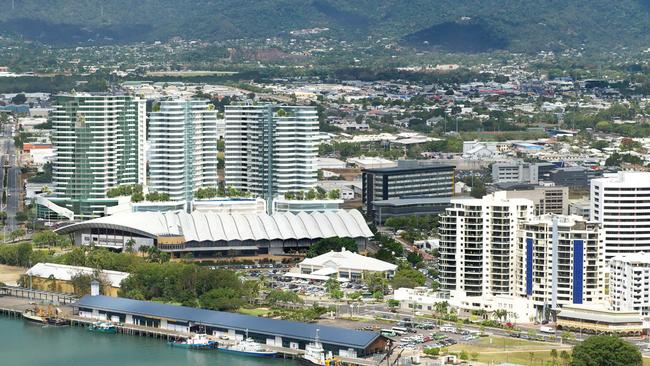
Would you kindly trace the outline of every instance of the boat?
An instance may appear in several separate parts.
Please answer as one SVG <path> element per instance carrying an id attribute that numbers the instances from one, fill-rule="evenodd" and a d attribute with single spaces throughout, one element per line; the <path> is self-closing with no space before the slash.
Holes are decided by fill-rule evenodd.
<path id="1" fill-rule="evenodd" d="M 315 341 L 306 345 L 304 355 L 300 358 L 300 362 L 302 365 L 315 366 L 325 366 L 326 364 L 325 350 L 319 340 L 319 331 L 317 328 L 316 334 Z"/>
<path id="2" fill-rule="evenodd" d="M 88 330 L 94 332 L 99 333 L 112 334 L 116 334 L 117 332 L 117 328 L 113 323 L 107 322 L 103 322 L 99 321 L 101 322 L 96 322 L 89 326 Z"/>
<path id="3" fill-rule="evenodd" d="M 217 348 L 217 342 L 209 338 L 208 338 L 206 334 L 196 334 L 191 337 L 185 339 L 169 342 L 169 346 L 184 348 L 188 349 L 209 350 Z"/>
<path id="4" fill-rule="evenodd" d="M 68 326 L 71 324 L 70 320 L 62 318 L 56 317 L 47 317 L 46 320 L 46 324 L 50 326 L 60 327 L 63 326 Z"/>
<path id="5" fill-rule="evenodd" d="M 23 318 L 29 322 L 31 322 L 41 324 L 46 324 L 47 322 L 46 318 L 39 309 L 35 305 L 35 309 L 27 309 L 22 313 Z"/>
<path id="6" fill-rule="evenodd" d="M 218 347 L 218 350 L 222 352 L 241 355 L 243 356 L 262 357 L 275 357 L 278 352 L 265 350 L 262 345 L 254 341 L 252 338 L 248 337 L 248 331 L 246 331 L 246 335 L 244 339 L 240 341 L 233 345 L 221 347 Z"/>

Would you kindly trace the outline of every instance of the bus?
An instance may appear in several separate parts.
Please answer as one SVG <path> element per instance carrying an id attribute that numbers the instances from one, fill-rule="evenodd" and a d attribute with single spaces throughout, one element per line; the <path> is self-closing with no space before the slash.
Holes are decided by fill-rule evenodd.
<path id="1" fill-rule="evenodd" d="M 380 332 L 381 335 L 387 337 L 395 337 L 396 335 L 396 333 L 391 329 L 381 329 Z"/>
<path id="2" fill-rule="evenodd" d="M 392 331 L 398 335 L 401 335 L 399 336 L 406 334 L 408 330 L 406 329 L 408 328 L 400 327 L 391 327 Z"/>

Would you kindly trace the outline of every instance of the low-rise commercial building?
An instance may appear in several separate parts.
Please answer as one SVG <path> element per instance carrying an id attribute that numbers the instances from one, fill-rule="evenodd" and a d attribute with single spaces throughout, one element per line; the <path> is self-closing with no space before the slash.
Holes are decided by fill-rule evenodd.
<path id="1" fill-rule="evenodd" d="M 388 278 L 393 276 L 397 268 L 396 265 L 349 251 L 344 248 L 338 252 L 332 251 L 313 258 L 308 258 L 302 261 L 298 266 L 300 270 L 300 274 L 307 275 L 326 276 L 353 281 L 359 281 L 363 279 L 365 272 L 372 273 L 382 273 Z"/>
<path id="2" fill-rule="evenodd" d="M 37 263 L 26 272 L 26 275 L 31 277 L 31 281 L 32 287 L 39 290 L 72 294 L 76 293 L 74 278 L 80 276 L 91 276 L 94 278 L 97 274 L 100 285 L 100 290 L 103 294 L 114 297 L 118 296 L 118 292 L 121 286 L 121 282 L 129 276 L 129 273 L 109 270 L 103 270 L 98 272 L 93 268 L 50 263 Z"/>
<path id="3" fill-rule="evenodd" d="M 565 305 L 557 315 L 557 329 L 584 333 L 626 335 L 639 335 L 643 334 L 645 328 L 641 316 L 635 311 L 615 311 L 606 309 L 604 306 L 584 305 Z"/>

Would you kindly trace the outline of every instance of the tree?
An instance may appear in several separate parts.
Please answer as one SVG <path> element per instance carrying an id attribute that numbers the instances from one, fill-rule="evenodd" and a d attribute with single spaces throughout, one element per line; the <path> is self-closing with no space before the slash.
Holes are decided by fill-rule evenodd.
<path id="1" fill-rule="evenodd" d="M 325 284 L 325 288 L 332 299 L 337 299 L 337 300 L 342 298 L 344 294 L 343 293 L 340 287 L 340 285 L 339 281 L 335 278 L 332 277 L 327 280 Z"/>
<path id="2" fill-rule="evenodd" d="M 553 361 L 553 365 L 556 365 L 557 363 L 558 355 L 558 351 L 555 349 L 551 349 L 550 354 L 551 357 Z"/>
<path id="3" fill-rule="evenodd" d="M 571 360 L 571 354 L 565 350 L 562 350 L 559 355 L 559 356 L 562 360 L 562 364 L 565 366 L 569 365 L 569 364 Z"/>
<path id="4" fill-rule="evenodd" d="M 134 239 L 129 239 L 125 244 L 125 249 L 127 253 L 133 253 L 134 251 L 134 247 L 136 243 Z"/>
<path id="5" fill-rule="evenodd" d="M 312 245 L 308 251 L 307 256 L 310 257 L 315 257 L 322 254 L 332 251 L 340 251 L 344 248 L 349 251 L 353 252 L 357 252 L 358 250 L 357 244 L 355 240 L 350 238 L 345 238 L 333 237 L 329 238 L 323 239 Z"/>
<path id="6" fill-rule="evenodd" d="M 328 199 L 334 200 L 340 198 L 340 190 L 338 189 L 334 189 L 327 193 Z"/>
<path id="7" fill-rule="evenodd" d="M 9 233 L 9 239 L 10 241 L 14 241 L 19 238 L 25 235 L 25 230 L 21 228 L 19 228 L 14 230 Z"/>
<path id="8" fill-rule="evenodd" d="M 370 272 L 366 271 L 363 275 L 364 284 L 368 287 L 368 291 L 372 293 L 378 292 L 385 293 L 388 288 L 388 283 L 383 273 L 377 272 Z"/>
<path id="9" fill-rule="evenodd" d="M 25 104 L 27 100 L 26 95 L 22 93 L 20 93 L 16 95 L 11 99 L 12 104 L 21 105 L 21 104 Z"/>
<path id="10" fill-rule="evenodd" d="M 44 230 L 46 231 L 37 232 L 32 235 L 32 240 L 35 246 L 40 247 L 49 247 L 64 246 L 69 244 L 69 240 L 65 237 L 57 234 L 51 230 Z"/>
<path id="11" fill-rule="evenodd" d="M 396 308 L 400 306 L 400 301 L 393 299 L 389 299 L 387 302 L 388 307 L 391 309 L 392 309 Z"/>
<path id="12" fill-rule="evenodd" d="M 201 296 L 199 299 L 200 305 L 204 308 L 215 310 L 233 310 L 237 309 L 243 305 L 243 300 L 240 293 L 234 289 L 230 288 L 217 288 L 209 291 Z"/>
<path id="13" fill-rule="evenodd" d="M 394 289 L 403 288 L 413 288 L 419 286 L 423 286 L 426 281 L 426 277 L 420 272 L 412 267 L 406 262 L 401 262 L 392 280 L 392 285 Z"/>
<path id="14" fill-rule="evenodd" d="M 464 350 L 460 352 L 459 358 L 464 361 L 469 360 L 469 353 L 468 355 L 467 351 Z"/>
<path id="15" fill-rule="evenodd" d="M 275 289 L 270 291 L 267 295 L 265 300 L 270 306 L 274 306 L 282 303 L 301 304 L 303 303 L 303 301 L 298 294 L 292 291 L 286 291 Z"/>
<path id="16" fill-rule="evenodd" d="M 611 336 L 592 336 L 574 347 L 572 354 L 571 366 L 599 366 L 603 365 L 612 366 L 642 366 L 643 362 L 641 353 L 637 347 L 617 337 Z"/>

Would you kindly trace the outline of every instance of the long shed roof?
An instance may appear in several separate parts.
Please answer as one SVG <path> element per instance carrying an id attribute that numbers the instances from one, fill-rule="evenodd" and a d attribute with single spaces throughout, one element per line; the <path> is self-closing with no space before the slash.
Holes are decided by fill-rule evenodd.
<path id="1" fill-rule="evenodd" d="M 364 237 L 372 237 L 373 235 L 360 212 L 356 210 L 338 210 L 322 213 L 318 212 L 293 214 L 294 213 L 258 214 L 232 214 L 209 212 L 194 212 L 190 214 L 183 211 L 159 212 L 140 212 L 116 214 L 66 226 L 55 230 L 62 235 L 80 230 L 94 228 L 114 229 L 134 232 L 148 237 L 167 236 L 183 236 L 188 241 L 277 240 L 328 238 L 335 236 L 355 238 Z"/>
<path id="2" fill-rule="evenodd" d="M 309 341 L 313 341 L 318 330 L 320 341 L 327 344 L 360 349 L 364 349 L 382 335 L 375 332 L 354 330 L 299 322 L 272 319 L 233 313 L 208 310 L 114 297 L 86 295 L 77 302 L 77 306 L 87 308 L 119 313 L 197 323 L 202 325 L 257 333 Z"/>

